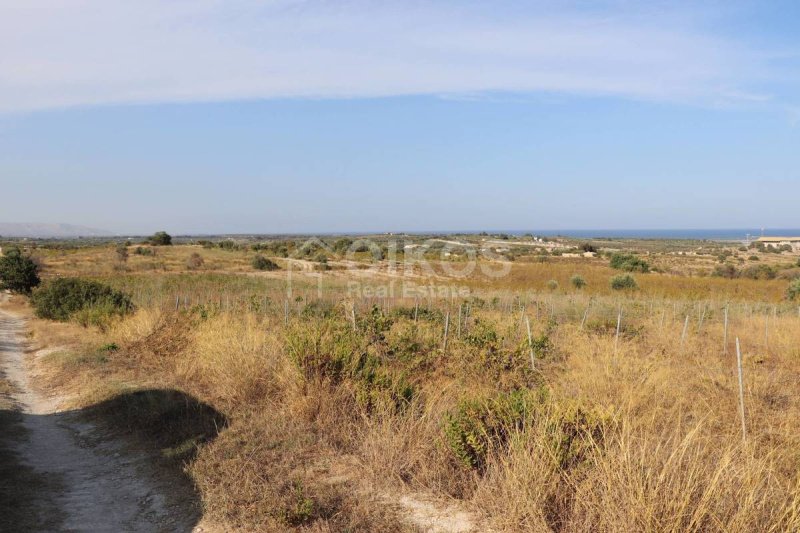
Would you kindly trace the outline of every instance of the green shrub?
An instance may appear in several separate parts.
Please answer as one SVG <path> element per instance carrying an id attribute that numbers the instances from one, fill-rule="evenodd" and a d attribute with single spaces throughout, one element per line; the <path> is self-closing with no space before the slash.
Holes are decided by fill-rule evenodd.
<path id="1" fill-rule="evenodd" d="M 258 254 L 253 257 L 252 266 L 255 270 L 266 271 L 271 271 L 278 270 L 279 266 L 273 261 L 259 254 Z"/>
<path id="2" fill-rule="evenodd" d="M 717 277 L 721 277 L 725 278 L 730 279 L 736 278 L 739 274 L 735 266 L 729 263 L 724 264 L 716 266 L 712 274 L 713 276 Z"/>
<path id="3" fill-rule="evenodd" d="M 112 316 L 123 316 L 133 310 L 133 304 L 127 295 L 112 288 L 97 282 L 75 278 L 58 278 L 35 290 L 32 301 L 36 315 L 41 318 L 62 321 L 74 319 L 85 325 L 101 325 Z"/>
<path id="4" fill-rule="evenodd" d="M 758 265 L 752 265 L 745 268 L 740 271 L 740 277 L 751 279 L 769 280 L 774 279 L 777 275 L 776 269 L 766 264 L 760 264 Z"/>
<path id="5" fill-rule="evenodd" d="M 617 290 L 630 290 L 637 289 L 638 285 L 634 277 L 628 274 L 618 275 L 611 278 L 610 283 L 612 289 Z"/>
<path id="6" fill-rule="evenodd" d="M 604 429 L 613 420 L 608 412 L 592 407 L 587 407 L 574 400 L 567 400 L 557 404 L 552 402 L 546 389 L 540 388 L 535 390 L 523 389 L 482 398 L 462 400 L 454 411 L 445 417 L 444 436 L 447 447 L 462 465 L 480 472 L 484 471 L 491 450 L 506 448 L 513 433 L 529 430 L 534 422 L 541 421 L 533 438 L 540 437 L 551 451 L 549 456 L 561 470 L 571 469 L 583 463 L 589 454 L 603 438 Z"/>
<path id="7" fill-rule="evenodd" d="M 575 274 L 570 278 L 570 282 L 574 288 L 578 289 L 582 289 L 586 286 L 586 282 L 584 278 L 582 276 Z"/>
<path id="8" fill-rule="evenodd" d="M 302 373 L 305 380 L 315 382 L 326 382 L 337 387 L 348 383 L 358 405 L 368 413 L 379 407 L 395 410 L 400 410 L 409 404 L 414 394 L 414 389 L 403 376 L 392 373 L 390 369 L 383 367 L 381 358 L 369 353 L 367 340 L 375 341 L 354 331 L 350 324 L 328 318 L 321 321 L 299 324 L 288 331 L 286 338 L 286 350 L 291 360 Z M 359 327 L 363 327 L 363 321 Z"/>
<path id="9" fill-rule="evenodd" d="M 446 416 L 444 426 L 444 435 L 446 444 L 457 460 L 464 466 L 481 471 L 485 468 L 488 455 L 492 448 L 504 446 L 513 432 L 522 429 L 535 405 L 541 403 L 546 396 L 544 389 L 535 392 L 525 389 L 504 393 L 500 393 L 490 397 L 464 400 L 459 403 L 454 412 Z"/>
<path id="10" fill-rule="evenodd" d="M 474 323 L 464 338 L 464 342 L 468 345 L 482 349 L 486 349 L 493 352 L 499 349 L 500 343 L 500 338 L 494 326 L 486 321 L 476 318 Z"/>
<path id="11" fill-rule="evenodd" d="M 800 277 L 791 282 L 787 290 L 787 297 L 791 300 L 796 300 L 800 295 Z"/>
<path id="12" fill-rule="evenodd" d="M 24 255 L 20 249 L 15 246 L 6 250 L 3 256 L 0 256 L 0 289 L 6 289 L 17 293 L 26 294 L 30 294 L 33 288 L 37 287 L 40 283 L 40 279 L 38 274 L 39 268 L 35 261 L 28 256 Z"/>
<path id="13" fill-rule="evenodd" d="M 647 273 L 650 269 L 649 264 L 645 261 L 632 254 L 621 253 L 617 252 L 612 254 L 610 261 L 610 266 L 615 269 L 622 270 L 629 272 L 638 272 Z"/>
<path id="14" fill-rule="evenodd" d="M 552 291 L 554 291 L 558 289 L 559 285 L 557 281 L 552 279 L 547 281 L 547 288 Z"/>

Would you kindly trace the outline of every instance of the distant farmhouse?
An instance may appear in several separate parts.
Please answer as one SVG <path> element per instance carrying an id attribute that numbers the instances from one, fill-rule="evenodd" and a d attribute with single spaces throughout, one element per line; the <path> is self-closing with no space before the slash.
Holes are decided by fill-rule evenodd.
<path id="1" fill-rule="evenodd" d="M 784 246 L 790 246 L 793 251 L 800 251 L 800 237 L 766 237 L 762 236 L 755 241 L 758 243 L 762 243 L 766 247 L 780 248 Z"/>

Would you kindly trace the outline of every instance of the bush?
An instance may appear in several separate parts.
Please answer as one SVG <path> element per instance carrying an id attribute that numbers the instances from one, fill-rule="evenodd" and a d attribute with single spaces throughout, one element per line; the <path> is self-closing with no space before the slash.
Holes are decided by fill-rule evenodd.
<path id="1" fill-rule="evenodd" d="M 615 269 L 622 270 L 629 272 L 640 272 L 645 273 L 649 272 L 650 268 L 648 263 L 632 254 L 616 253 L 611 255 L 610 266 Z"/>
<path id="2" fill-rule="evenodd" d="M 612 289 L 617 290 L 630 290 L 637 289 L 638 285 L 634 277 L 628 274 L 623 275 L 618 275 L 611 278 L 610 283 Z"/>
<path id="3" fill-rule="evenodd" d="M 729 279 L 732 279 L 737 277 L 739 273 L 734 265 L 727 263 L 725 264 L 716 266 L 712 274 L 713 276 L 717 277 L 721 277 Z"/>
<path id="4" fill-rule="evenodd" d="M 273 261 L 259 254 L 255 255 L 252 261 L 252 266 L 255 270 L 266 271 L 271 271 L 278 270 L 279 266 Z"/>
<path id="5" fill-rule="evenodd" d="M 554 291 L 558 289 L 559 285 L 557 281 L 552 279 L 547 282 L 547 288 L 552 291 Z"/>
<path id="6" fill-rule="evenodd" d="M 742 269 L 739 275 L 744 278 L 762 280 L 768 280 L 775 279 L 777 275 L 776 270 L 771 266 L 764 264 L 752 265 Z"/>
<path id="7" fill-rule="evenodd" d="M 149 243 L 155 246 L 166 246 L 172 244 L 172 237 L 164 231 L 159 231 L 152 236 L 148 239 Z"/>
<path id="8" fill-rule="evenodd" d="M 567 400 L 561 403 L 552 403 L 546 388 L 541 388 L 534 390 L 523 389 L 483 398 L 465 400 L 459 403 L 455 411 L 445 418 L 444 432 L 446 444 L 455 457 L 464 466 L 483 473 L 491 450 L 506 448 L 513 433 L 527 430 L 538 418 L 546 423 L 538 425 L 544 432 L 543 436 L 550 451 L 549 455 L 559 469 L 568 470 L 581 464 L 597 443 L 602 440 L 604 428 L 612 422 L 610 414 L 603 410 L 585 406 L 573 400 Z"/>
<path id="9" fill-rule="evenodd" d="M 582 276 L 575 274 L 570 278 L 570 282 L 573 286 L 573 287 L 577 289 L 581 289 L 585 287 L 586 286 L 586 282 L 584 278 Z"/>
<path id="10" fill-rule="evenodd" d="M 796 300 L 800 295 L 800 277 L 791 282 L 787 290 L 787 298 L 791 300 Z"/>
<path id="11" fill-rule="evenodd" d="M 513 432 L 522 430 L 535 404 L 540 403 L 547 395 L 541 390 L 537 396 L 530 390 L 517 390 L 509 393 L 500 393 L 492 397 L 466 400 L 461 401 L 454 412 L 446 416 L 444 427 L 445 442 L 458 461 L 464 466 L 481 471 L 485 469 L 487 457 L 492 448 L 504 446 Z"/>
<path id="12" fill-rule="evenodd" d="M 196 269 L 201 268 L 204 264 L 204 260 L 200 254 L 195 252 L 191 254 L 187 261 L 187 268 L 192 269 Z"/>
<path id="13" fill-rule="evenodd" d="M 121 243 L 116 247 L 115 251 L 117 259 L 120 263 L 125 263 L 128 261 L 129 255 L 126 243 Z"/>
<path id="14" fill-rule="evenodd" d="M 6 289 L 17 293 L 26 294 L 30 294 L 33 288 L 37 287 L 41 281 L 38 274 L 39 268 L 37 263 L 28 256 L 24 255 L 20 249 L 16 247 L 12 247 L 5 251 L 4 255 L 0 259 L 0 289 Z"/>
<path id="15" fill-rule="evenodd" d="M 36 315 L 41 318 L 62 321 L 77 319 L 85 325 L 101 325 L 109 318 L 113 316 L 122 316 L 132 311 L 134 307 L 129 296 L 108 286 L 97 282 L 75 278 L 60 278 L 52 281 L 35 291 L 32 298 L 32 302 Z"/>

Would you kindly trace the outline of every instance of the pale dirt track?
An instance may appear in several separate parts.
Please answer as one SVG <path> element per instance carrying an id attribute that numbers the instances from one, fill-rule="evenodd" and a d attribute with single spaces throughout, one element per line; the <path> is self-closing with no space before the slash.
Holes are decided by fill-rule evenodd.
<path id="1" fill-rule="evenodd" d="M 57 412 L 58 398 L 46 398 L 31 387 L 23 343 L 24 320 L 0 310 L 0 370 L 15 387 L 14 399 L 22 413 L 19 423 L 23 431 L 11 433 L 9 446 L 18 456 L 21 463 L 28 466 L 47 483 L 24 513 L 43 517 L 30 523 L 48 524 L 45 529 L 34 526 L 29 531 L 168 532 L 191 532 L 197 522 L 199 511 L 171 497 L 174 486 L 154 469 L 151 463 L 153 458 L 142 452 L 131 452 L 128 446 L 75 412 Z"/>

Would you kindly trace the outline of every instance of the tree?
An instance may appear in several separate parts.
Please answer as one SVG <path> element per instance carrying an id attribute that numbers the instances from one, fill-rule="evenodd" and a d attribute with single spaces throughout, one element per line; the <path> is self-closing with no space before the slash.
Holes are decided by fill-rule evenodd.
<path id="1" fill-rule="evenodd" d="M 167 246 L 172 244 L 172 237 L 167 233 L 163 231 L 159 231 L 149 238 L 150 245 L 159 246 Z"/>
<path id="2" fill-rule="evenodd" d="M 30 294 L 33 288 L 39 285 L 41 281 L 38 274 L 39 268 L 35 261 L 28 256 L 24 255 L 20 249 L 16 247 L 12 247 L 6 251 L 0 259 L 0 289 L 7 289 L 17 293 L 26 294 Z"/>

